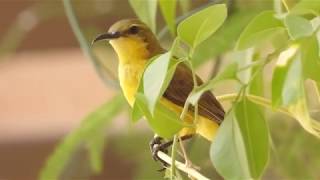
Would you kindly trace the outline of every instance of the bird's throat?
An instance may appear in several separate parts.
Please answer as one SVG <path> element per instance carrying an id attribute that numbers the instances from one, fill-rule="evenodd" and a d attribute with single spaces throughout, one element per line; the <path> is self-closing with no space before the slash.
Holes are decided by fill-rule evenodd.
<path id="1" fill-rule="evenodd" d="M 147 49 L 145 44 L 139 42 L 132 39 L 126 39 L 118 39 L 114 41 L 109 41 L 115 50 L 118 56 L 119 62 L 118 73 L 119 75 L 120 85 L 125 96 L 129 104 L 133 106 L 134 101 L 136 92 L 138 88 L 140 79 L 144 71 L 145 65 L 149 57 L 149 53 Z"/>

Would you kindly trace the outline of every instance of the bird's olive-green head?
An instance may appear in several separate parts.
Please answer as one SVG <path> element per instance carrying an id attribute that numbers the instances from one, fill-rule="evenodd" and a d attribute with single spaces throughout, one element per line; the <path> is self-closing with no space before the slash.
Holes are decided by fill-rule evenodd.
<path id="1" fill-rule="evenodd" d="M 139 20 L 137 19 L 124 19 L 126 20 L 121 20 L 113 24 L 106 33 L 99 35 L 94 39 L 93 43 L 103 40 L 108 40 L 115 50 L 119 56 L 132 56 L 130 57 L 142 56 L 136 58 L 141 58 L 146 59 L 163 52 L 163 50 L 155 36 L 148 26 Z"/>

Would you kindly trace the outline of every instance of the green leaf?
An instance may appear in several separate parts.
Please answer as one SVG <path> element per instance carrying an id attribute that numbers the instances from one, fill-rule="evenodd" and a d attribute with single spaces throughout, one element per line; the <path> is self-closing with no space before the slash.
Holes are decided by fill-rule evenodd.
<path id="1" fill-rule="evenodd" d="M 176 8 L 177 0 L 159 0 L 160 8 L 166 22 L 166 23 L 169 28 L 170 31 L 173 37 L 176 33 L 175 26 Z"/>
<path id="2" fill-rule="evenodd" d="M 287 72 L 285 81 L 283 86 L 282 95 L 282 105 L 287 107 L 288 106 L 292 104 L 295 104 L 299 99 L 302 93 L 301 92 L 301 87 L 303 83 L 302 65 L 301 62 L 301 54 L 299 53 L 296 55 L 295 55 L 293 59 L 291 64 L 288 67 L 288 72 Z"/>
<path id="3" fill-rule="evenodd" d="M 259 63 L 259 59 L 255 58 L 252 59 L 252 64 L 258 63 L 259 64 L 256 66 L 252 66 L 251 69 L 251 75 L 250 77 L 252 78 L 250 83 L 249 84 L 248 90 L 249 94 L 255 95 L 263 97 L 264 95 L 264 81 L 263 68 L 264 64 Z"/>
<path id="4" fill-rule="evenodd" d="M 194 48 L 209 37 L 210 36 L 222 25 L 225 20 L 227 16 L 227 9 L 225 5 L 223 4 L 217 4 L 219 5 L 214 5 L 204 9 L 199 12 L 196 13 L 182 21 L 178 26 L 178 35 L 181 39 L 192 47 Z"/>
<path id="5" fill-rule="evenodd" d="M 136 99 L 135 101 L 132 108 L 130 118 L 132 120 L 130 121 L 134 123 L 141 119 L 143 116 L 143 111 L 141 111 L 137 104 L 137 103 Z M 139 83 L 138 89 L 136 93 L 136 94 L 139 93 L 143 94 L 144 92 L 144 84 L 142 80 L 141 79 L 144 79 L 142 78 L 141 78 Z M 151 58 L 146 65 L 147 68 L 155 59 L 159 57 L 160 56 L 155 56 Z"/>
<path id="6" fill-rule="evenodd" d="M 301 59 L 301 54 L 298 50 L 297 54 L 292 57 L 290 64 L 286 64 L 287 68 L 287 72 L 285 74 L 285 78 L 284 82 L 280 82 L 283 84 L 281 95 L 282 105 L 288 108 L 288 112 L 294 116 L 295 118 L 307 132 L 308 132 L 319 138 L 320 138 L 320 123 L 317 121 L 312 119 L 309 114 L 305 95 L 304 82 L 303 71 Z"/>
<path id="7" fill-rule="evenodd" d="M 303 73 L 305 77 L 305 78 L 309 78 L 314 80 L 318 82 L 320 82 L 320 71 L 319 73 L 320 67 L 319 47 L 319 45 L 316 36 L 311 36 L 311 37 L 304 39 L 301 42 L 302 61 L 303 69 Z"/>
<path id="8" fill-rule="evenodd" d="M 272 11 L 265 11 L 255 17 L 249 24 L 241 34 L 236 46 L 236 49 L 241 50 L 243 50 L 251 47 L 271 39 L 274 35 L 274 34 L 283 32 L 285 30 L 281 21 L 276 18 L 275 19 L 274 12 Z"/>
<path id="9" fill-rule="evenodd" d="M 223 72 L 220 73 L 213 79 L 197 88 L 188 98 L 187 100 L 193 105 L 195 105 L 198 101 L 203 93 L 214 88 L 218 82 L 220 82 L 224 80 L 235 79 L 237 75 L 237 71 L 238 67 L 236 63 L 231 63 L 233 64 L 230 64 L 225 68 Z"/>
<path id="10" fill-rule="evenodd" d="M 319 121 L 315 120 L 310 117 L 306 100 L 305 96 L 305 92 L 304 87 L 302 82 L 301 82 L 298 90 L 298 94 L 294 94 L 296 95 L 295 102 L 293 102 L 289 105 L 288 106 L 288 110 L 296 119 L 305 130 L 318 138 L 320 138 L 320 125 Z"/>
<path id="11" fill-rule="evenodd" d="M 137 101 L 135 101 L 131 111 L 131 121 L 134 123 L 138 122 L 138 120 L 140 120 L 143 116 L 143 111 L 142 113 L 137 105 Z"/>
<path id="12" fill-rule="evenodd" d="M 297 45 L 292 45 L 291 47 L 281 53 L 277 61 L 272 77 L 272 103 L 273 107 L 276 107 L 281 105 L 282 103 L 282 93 L 289 69 L 291 63 L 295 57 L 296 53 L 298 52 L 299 48 Z"/>
<path id="13" fill-rule="evenodd" d="M 220 29 L 215 33 L 196 47 L 192 60 L 193 65 L 196 67 L 204 63 L 208 60 L 211 60 L 217 56 L 225 52 L 233 47 L 240 34 L 244 28 L 248 23 L 253 16 L 257 14 L 258 11 L 249 10 L 251 11 L 235 11 L 232 15 L 228 17 L 226 21 Z"/>
<path id="14" fill-rule="evenodd" d="M 155 133 L 162 137 L 166 138 L 170 138 L 178 132 L 184 125 L 182 121 L 180 120 L 179 115 L 165 107 L 161 102 L 157 104 L 154 111 L 154 115 L 152 115 L 148 108 L 147 103 L 147 99 L 144 94 L 138 93 L 136 95 L 136 101 L 137 105 L 140 110 L 144 114 L 147 119 L 149 124 Z"/>
<path id="15" fill-rule="evenodd" d="M 219 128 L 216 136 L 213 140 L 210 150 L 210 157 L 212 162 L 216 169 L 219 173 L 221 175 L 226 179 L 250 179 L 250 174 L 248 164 L 246 157 L 245 147 L 239 126 L 237 121 L 234 116 L 234 110 L 231 110 L 226 116 L 223 122 Z"/>
<path id="16" fill-rule="evenodd" d="M 236 104 L 235 109 L 235 115 L 237 119 L 245 147 L 247 159 L 251 177 L 255 179 L 260 178 L 267 164 L 269 157 L 269 133 L 267 125 L 262 112 L 260 108 L 255 104 L 244 97 L 240 102 Z"/>
<path id="17" fill-rule="evenodd" d="M 316 0 L 302 0 L 294 6 L 290 11 L 290 14 L 296 14 L 300 15 L 309 14 L 313 14 L 315 16 L 319 16 L 320 14 L 320 3 Z"/>
<path id="18" fill-rule="evenodd" d="M 155 34 L 156 31 L 156 21 L 157 5 L 157 1 L 155 0 L 129 0 L 129 2 L 134 11 L 140 20 L 147 24 Z"/>
<path id="19" fill-rule="evenodd" d="M 310 22 L 306 19 L 295 15 L 290 15 L 290 14 L 285 17 L 284 22 L 288 31 L 289 34 L 292 40 L 294 40 L 298 39 L 302 37 L 310 36 L 313 32 L 313 28 Z"/>
<path id="20" fill-rule="evenodd" d="M 154 108 L 159 98 L 162 94 L 162 92 L 164 88 L 162 88 L 167 75 L 171 57 L 171 52 L 167 52 L 167 53 L 161 55 L 152 62 L 150 63 L 148 67 L 147 66 L 143 75 L 143 79 L 144 95 L 146 96 L 149 107 L 149 109 L 152 113 L 154 110 Z"/>
<path id="21" fill-rule="evenodd" d="M 96 159 L 101 156 L 96 153 L 102 152 L 102 140 L 99 136 L 104 136 L 104 131 L 108 124 L 110 123 L 114 116 L 121 112 L 122 108 L 124 104 L 124 100 L 122 96 L 117 96 L 100 107 L 95 111 L 88 115 L 82 122 L 79 128 L 70 133 L 63 141 L 63 142 L 58 145 L 53 153 L 49 158 L 45 166 L 42 170 L 40 175 L 40 179 L 44 180 L 51 179 L 58 179 L 70 159 L 72 155 L 77 149 L 81 145 L 86 145 L 90 152 L 91 160 L 92 170 L 101 170 L 102 159 Z"/>
<path id="22" fill-rule="evenodd" d="M 176 68 L 178 64 L 182 62 L 182 60 L 178 60 L 174 58 L 172 58 L 172 55 L 178 47 L 179 41 L 180 40 L 176 39 L 173 44 L 171 51 L 168 52 L 163 54 L 158 57 L 147 66 L 143 75 L 143 79 L 144 95 L 146 96 L 150 112 L 153 114 L 155 106 L 160 97 L 161 97 L 167 88 L 174 74 Z"/>

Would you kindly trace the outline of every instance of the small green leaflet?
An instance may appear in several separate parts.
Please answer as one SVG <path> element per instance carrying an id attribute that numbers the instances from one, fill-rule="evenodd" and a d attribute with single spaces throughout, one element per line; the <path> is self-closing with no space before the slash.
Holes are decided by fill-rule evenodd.
<path id="1" fill-rule="evenodd" d="M 310 22 L 306 19 L 302 17 L 294 15 L 290 15 L 290 14 L 286 16 L 284 20 L 285 25 L 292 40 L 294 40 L 298 39 L 302 37 L 310 36 L 313 32 L 313 28 Z"/>
<path id="2" fill-rule="evenodd" d="M 173 37 L 176 33 L 175 28 L 175 24 L 176 10 L 177 0 L 159 0 L 159 3 L 161 11 L 168 27 Z"/>
<path id="3" fill-rule="evenodd" d="M 225 5 L 223 4 L 217 4 L 219 5 L 214 5 L 204 9 L 199 12 L 196 13 L 182 21 L 178 26 L 177 33 L 178 31 L 178 37 L 179 37 L 185 42 L 193 48 L 194 48 L 202 42 L 208 38 L 222 25 L 225 20 L 227 16 L 227 9 Z"/>
<path id="4" fill-rule="evenodd" d="M 157 1 L 155 0 L 129 0 L 129 2 L 134 11 L 141 21 L 142 21 L 148 25 L 155 34 L 156 31 L 156 21 L 157 5 Z"/>
<path id="5" fill-rule="evenodd" d="M 238 50 L 243 50 L 262 43 L 268 40 L 272 39 L 273 35 L 277 33 L 285 30 L 281 21 L 275 17 L 274 12 L 272 11 L 265 11 L 256 16 L 249 24 L 241 34 L 236 46 L 237 51 Z"/>

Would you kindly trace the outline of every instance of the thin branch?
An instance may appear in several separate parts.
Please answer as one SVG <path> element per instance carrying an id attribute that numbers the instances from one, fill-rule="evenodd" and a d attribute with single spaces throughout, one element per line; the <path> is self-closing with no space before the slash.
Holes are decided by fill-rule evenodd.
<path id="1" fill-rule="evenodd" d="M 117 83 L 117 79 L 111 71 L 106 67 L 102 65 L 102 64 L 91 51 L 89 44 L 85 38 L 85 37 L 81 29 L 78 21 L 74 12 L 71 1 L 69 0 L 63 0 L 63 4 L 65 9 L 65 12 L 72 30 L 76 37 L 84 54 L 92 61 L 97 71 L 100 76 L 107 84 L 112 86 L 114 87 L 118 87 Z M 108 75 L 106 77 L 105 73 L 106 74 Z"/>
<path id="2" fill-rule="evenodd" d="M 191 167 L 187 167 L 185 164 L 178 161 L 174 161 L 175 163 L 176 168 L 177 168 L 182 171 L 195 178 L 199 180 L 208 180 L 210 179 L 206 177 L 193 168 Z M 172 158 L 170 157 L 166 154 L 160 151 L 157 154 L 160 159 L 161 159 L 172 166 Z"/>
<path id="3" fill-rule="evenodd" d="M 263 97 L 254 95 L 244 94 L 244 96 L 248 98 L 248 99 L 254 103 L 265 107 L 285 114 L 289 116 L 294 118 L 290 112 L 285 108 L 282 107 L 278 108 L 273 108 L 270 100 Z M 237 93 L 231 93 L 233 94 L 229 94 L 218 96 L 217 95 L 217 100 L 221 102 L 222 101 L 234 100 L 235 99 L 239 96 L 238 95 Z"/>

